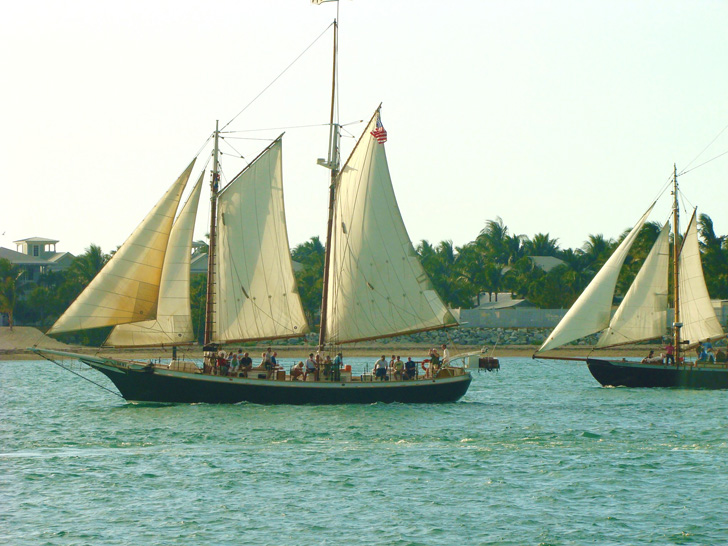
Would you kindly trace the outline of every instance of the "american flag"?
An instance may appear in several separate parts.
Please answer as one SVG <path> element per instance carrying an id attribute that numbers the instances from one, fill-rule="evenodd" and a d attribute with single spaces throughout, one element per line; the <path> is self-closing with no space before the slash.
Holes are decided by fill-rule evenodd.
<path id="1" fill-rule="evenodd" d="M 381 118 L 377 116 L 377 121 L 375 129 L 371 131 L 371 135 L 376 139 L 378 143 L 382 144 L 387 141 L 387 133 L 383 126 L 381 122 Z"/>

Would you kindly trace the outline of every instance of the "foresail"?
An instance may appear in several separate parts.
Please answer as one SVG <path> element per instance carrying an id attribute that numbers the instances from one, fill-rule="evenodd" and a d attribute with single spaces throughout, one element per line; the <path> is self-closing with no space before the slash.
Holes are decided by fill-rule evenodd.
<path id="1" fill-rule="evenodd" d="M 614 252 L 539 349 L 537 353 L 553 349 L 580 338 L 603 330 L 609 325 L 613 298 L 617 280 L 624 261 L 639 232 L 654 206 L 653 203 Z"/>
<path id="2" fill-rule="evenodd" d="M 300 336 L 309 331 L 294 277 L 287 235 L 282 182 L 282 145 L 280 137 L 220 192 L 218 197 L 215 287 L 213 340 L 217 342 L 269 339 Z"/>
<path id="3" fill-rule="evenodd" d="M 377 127 L 378 111 L 368 125 L 338 179 L 330 252 L 329 284 L 327 306 L 326 343 L 336 344 L 426 330 L 456 324 L 456 320 L 436 293 L 420 263 L 406 231 L 393 191 L 384 145 L 372 133 Z"/>
<path id="4" fill-rule="evenodd" d="M 176 210 L 194 164 L 194 159 L 131 235 L 117 251 L 111 259 L 48 332 L 58 333 L 137 322 L 151 319 L 156 315 L 162 267 Z"/>
<path id="5" fill-rule="evenodd" d="M 695 346 L 700 342 L 708 340 L 713 341 L 724 337 L 724 333 L 713 309 L 705 282 L 701 261 L 696 222 L 696 215 L 694 211 L 688 227 L 679 257 L 679 302 L 680 320 L 683 324 L 680 335 L 681 339 L 689 342 L 688 348 Z"/>
<path id="6" fill-rule="evenodd" d="M 203 171 L 174 224 L 170 235 L 162 271 L 159 294 L 159 300 L 156 319 L 130 324 L 116 326 L 104 345 L 117 347 L 173 345 L 194 342 L 190 303 L 190 268 L 193 234 L 204 175 Z"/>
<path id="7" fill-rule="evenodd" d="M 669 239 L 670 225 L 666 223 L 611 321 L 608 328 L 598 340 L 597 347 L 600 348 L 631 343 L 661 337 L 666 333 L 669 256 Z"/>

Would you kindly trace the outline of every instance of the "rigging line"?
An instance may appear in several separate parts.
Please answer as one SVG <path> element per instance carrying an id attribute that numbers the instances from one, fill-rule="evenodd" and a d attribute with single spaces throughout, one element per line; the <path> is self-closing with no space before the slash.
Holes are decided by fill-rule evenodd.
<path id="1" fill-rule="evenodd" d="M 285 131 L 297 129 L 320 127 L 327 127 L 330 125 L 327 123 L 321 123 L 319 124 L 311 124 L 292 126 L 274 127 L 254 129 L 248 129 L 232 131 L 226 131 L 225 134 L 233 134 L 246 133 L 268 131 Z M 224 137 L 227 138 L 240 138 L 238 137 Z M 256 139 L 259 140 L 272 140 L 270 139 Z"/>
<path id="2" fill-rule="evenodd" d="M 102 389 L 107 391 L 123 399 L 124 398 L 120 393 L 113 391 L 94 381 L 68 368 L 56 361 L 48 357 L 42 353 L 38 353 L 42 357 L 52 363 L 73 374 L 78 376 L 87 381 Z"/>
<path id="3" fill-rule="evenodd" d="M 214 133 L 211 133 L 200 147 L 194 157 L 196 157 L 200 155 L 202 151 L 207 145 L 214 136 Z"/>
<path id="4" fill-rule="evenodd" d="M 230 147 L 237 155 L 238 158 L 242 159 L 246 162 L 246 166 L 250 164 L 242 153 L 240 152 L 231 144 L 223 139 L 223 143 Z M 231 155 L 229 154 L 223 154 L 226 155 Z"/>
<path id="5" fill-rule="evenodd" d="M 724 132 L 728 129 L 728 125 L 726 125 L 714 138 L 697 156 L 686 165 L 686 169 L 704 153 L 722 134 Z M 689 171 L 684 170 L 681 174 Z M 701 165 L 699 165 L 694 168 L 697 168 Z"/>
<path id="6" fill-rule="evenodd" d="M 223 130 L 228 126 L 247 109 L 279 79 L 314 45 L 333 25 L 332 23 L 327 26 L 325 30 L 308 46 L 277 76 L 261 91 L 239 112 L 222 127 Z"/>
<path id="7" fill-rule="evenodd" d="M 677 175 L 680 176 L 686 174 L 703 166 L 727 154 L 728 154 L 728 150 L 724 152 L 698 165 L 690 169 L 687 169 L 682 171 Z"/>

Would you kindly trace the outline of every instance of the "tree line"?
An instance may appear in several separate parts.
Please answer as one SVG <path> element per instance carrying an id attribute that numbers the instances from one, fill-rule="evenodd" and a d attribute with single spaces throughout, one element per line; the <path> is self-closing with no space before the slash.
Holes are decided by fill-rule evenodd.
<path id="1" fill-rule="evenodd" d="M 609 239 L 600 234 L 589 236 L 581 247 L 564 249 L 547 233 L 537 233 L 531 237 L 512 233 L 500 217 L 488 221 L 475 239 L 460 247 L 447 240 L 434 244 L 423 240 L 414 248 L 434 288 L 448 305 L 455 308 L 470 308 L 481 303 L 483 298 L 494 301 L 498 293 L 509 292 L 519 298 L 524 298 L 540 308 L 569 308 L 629 231 L 625 230 L 618 239 Z M 8 313 L 12 322 L 47 329 L 84 289 L 111 257 L 93 243 L 84 253 L 76 257 L 67 271 L 46 271 L 37 282 L 23 280 L 21 271 L 7 260 L 0 259 L 0 312 Z M 324 246 L 317 236 L 291 249 L 292 259 L 300 265 L 295 273 L 300 296 L 310 325 L 317 328 L 323 281 Z M 715 234 L 711 217 L 701 213 L 698 224 L 702 261 L 709 293 L 714 299 L 728 299 L 728 236 Z M 624 295 L 654 243 L 662 226 L 650 221 L 641 230 L 626 260 L 617 284 L 616 298 Z M 201 341 L 204 331 L 206 275 L 193 275 L 191 282 L 192 318 L 197 337 Z M 63 341 L 95 345 L 100 344 L 108 334 L 109 328 L 61 335 Z M 546 272 L 532 257 L 548 255 L 564 262 Z"/>

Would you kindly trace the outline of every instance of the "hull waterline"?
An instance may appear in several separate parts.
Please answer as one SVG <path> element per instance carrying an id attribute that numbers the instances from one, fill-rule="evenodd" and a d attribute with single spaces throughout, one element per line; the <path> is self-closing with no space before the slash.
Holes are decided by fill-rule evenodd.
<path id="1" fill-rule="evenodd" d="M 693 366 L 689 364 L 678 367 L 674 366 L 655 364 L 646 364 L 621 360 L 614 360 L 591 358 L 587 358 L 587 364 L 590 372 L 597 381 L 604 386 L 615 386 L 657 388 L 714 389 L 728 389 L 728 367 L 719 365 L 707 366 Z"/>

